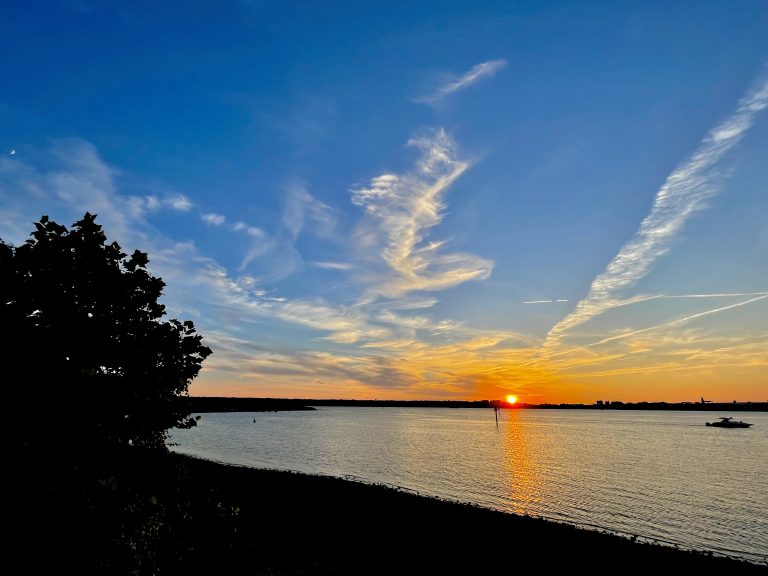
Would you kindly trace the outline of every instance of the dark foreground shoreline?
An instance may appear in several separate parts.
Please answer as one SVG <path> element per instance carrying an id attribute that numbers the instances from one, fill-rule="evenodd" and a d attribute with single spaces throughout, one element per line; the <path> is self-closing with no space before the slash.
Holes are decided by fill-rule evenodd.
<path id="1" fill-rule="evenodd" d="M 47 494 L 52 500 L 39 499 L 39 511 L 25 503 L 27 514 L 20 533 L 38 554 L 31 557 L 28 573 L 35 573 L 49 560 L 61 570 L 70 563 L 81 573 L 138 574 L 439 574 L 485 574 L 518 569 L 588 569 L 592 574 L 642 569 L 710 573 L 766 574 L 766 567 L 730 559 L 637 542 L 611 534 L 419 496 L 402 490 L 327 477 L 236 467 L 173 453 L 137 466 L 135 460 L 116 475 L 94 479 L 85 489 L 62 482 Z M 71 482 L 88 482 L 89 473 L 69 472 Z"/>
<path id="2" fill-rule="evenodd" d="M 765 567 L 728 559 L 661 546 L 634 542 L 626 538 L 558 523 L 484 509 L 476 506 L 428 498 L 390 487 L 370 485 L 334 478 L 294 473 L 251 469 L 188 458 L 188 465 L 204 477 L 215 478 L 226 491 L 249 493 L 257 485 L 271 495 L 268 499 L 252 499 L 249 503 L 263 523 L 259 530 L 265 542 L 271 542 L 277 574 L 282 565 L 289 573 L 305 573 L 395 574 L 413 571 L 420 573 L 450 572 L 458 568 L 467 573 L 489 573 L 508 567 L 567 569 L 581 567 L 596 571 L 614 572 L 622 567 L 691 570 L 734 570 L 746 573 L 765 573 Z"/>

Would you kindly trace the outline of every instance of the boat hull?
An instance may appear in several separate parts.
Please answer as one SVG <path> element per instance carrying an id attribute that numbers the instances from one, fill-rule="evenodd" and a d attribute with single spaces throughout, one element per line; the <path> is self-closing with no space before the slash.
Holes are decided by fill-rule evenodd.
<path id="1" fill-rule="evenodd" d="M 727 423 L 717 422 L 711 423 L 707 422 L 706 424 L 707 426 L 723 428 L 748 428 L 753 425 L 751 423 L 737 422 L 733 422 Z"/>

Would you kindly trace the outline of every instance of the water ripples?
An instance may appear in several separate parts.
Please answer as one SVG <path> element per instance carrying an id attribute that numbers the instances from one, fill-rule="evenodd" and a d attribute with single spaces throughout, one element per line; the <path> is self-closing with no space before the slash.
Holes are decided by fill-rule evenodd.
<path id="1" fill-rule="evenodd" d="M 393 408 L 323 408 L 313 412 L 205 414 L 198 428 L 175 433 L 176 450 L 234 464 L 328 475 L 392 486 L 430 496 L 561 521 L 683 547 L 744 558 L 757 563 L 768 561 L 768 413 L 749 413 L 739 417 L 756 425 L 750 430 L 724 430 L 704 427 L 708 414 L 692 412 L 646 412 L 539 410 L 505 411 L 496 428 L 493 412 L 479 409 Z"/>

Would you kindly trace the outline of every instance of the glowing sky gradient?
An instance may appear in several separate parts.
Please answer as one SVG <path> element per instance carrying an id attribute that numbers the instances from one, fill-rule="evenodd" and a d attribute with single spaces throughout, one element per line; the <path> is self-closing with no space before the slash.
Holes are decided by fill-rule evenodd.
<path id="1" fill-rule="evenodd" d="M 620 400 L 768 400 L 768 33 L 768 4 L 761 2 L 490 2 L 394 4 L 243 1 L 114 4 L 99 0 L 0 4 L 0 238 L 19 245 L 42 213 L 67 226 L 88 210 L 124 248 L 148 251 L 151 269 L 168 283 L 164 300 L 172 317 L 192 319 L 214 352 L 191 388 L 192 394 L 328 398 L 500 398 L 512 393 L 522 402 Z"/>

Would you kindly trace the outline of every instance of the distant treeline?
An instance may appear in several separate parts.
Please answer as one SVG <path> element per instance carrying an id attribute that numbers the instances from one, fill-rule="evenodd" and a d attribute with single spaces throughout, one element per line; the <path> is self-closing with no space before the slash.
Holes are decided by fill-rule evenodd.
<path id="1" fill-rule="evenodd" d="M 312 406 L 353 406 L 376 407 L 429 407 L 452 408 L 492 408 L 494 404 L 488 400 L 471 401 L 457 400 L 367 400 L 341 399 L 311 400 L 310 399 L 301 401 Z"/>
<path id="2" fill-rule="evenodd" d="M 207 397 L 189 397 L 190 413 L 236 412 L 259 412 L 282 411 L 313 410 L 304 400 L 290 399 L 264 398 Z"/>
<path id="3" fill-rule="evenodd" d="M 313 410 L 318 406 L 347 406 L 370 407 L 431 407 L 454 408 L 490 408 L 494 407 L 494 402 L 486 400 L 474 401 L 450 400 L 446 401 L 424 400 L 409 401 L 403 400 L 362 400 L 340 399 L 295 399 L 261 398 L 209 397 L 189 397 L 190 409 L 191 413 L 220 412 L 257 412 L 272 411 Z M 496 402 L 498 406 L 504 403 Z"/>
<path id="4" fill-rule="evenodd" d="M 498 400 L 465 401 L 461 400 L 365 400 L 343 399 L 295 399 L 261 398 L 209 397 L 189 397 L 190 411 L 194 413 L 227 412 L 255 412 L 278 411 L 313 410 L 319 406 L 389 407 L 440 408 L 491 408 L 496 407 L 510 409 L 580 409 L 603 410 L 648 410 L 717 411 L 725 412 L 744 411 L 768 411 L 768 402 L 699 403 L 689 402 L 677 403 L 651 402 L 626 403 L 619 401 L 600 401 L 594 404 L 533 404 L 519 403 L 514 405 Z"/>
<path id="5" fill-rule="evenodd" d="M 560 409 L 593 409 L 624 410 L 663 410 L 686 411 L 768 411 L 768 402 L 742 402 L 720 403 L 709 402 L 705 403 L 691 402 L 674 403 L 660 402 L 649 402 L 627 403 L 619 401 L 600 401 L 595 404 L 588 405 L 580 404 L 547 404 L 526 406 L 530 408 Z"/>

